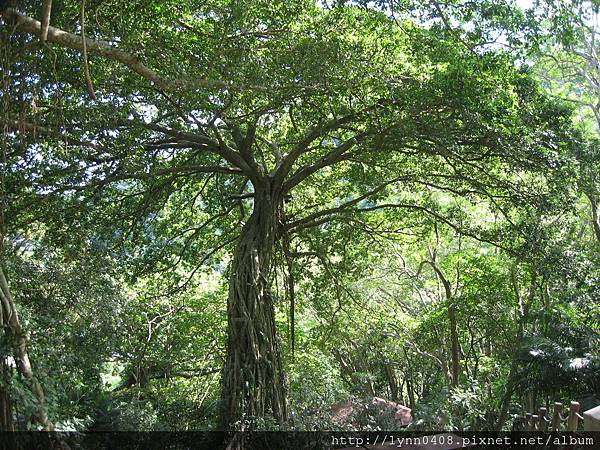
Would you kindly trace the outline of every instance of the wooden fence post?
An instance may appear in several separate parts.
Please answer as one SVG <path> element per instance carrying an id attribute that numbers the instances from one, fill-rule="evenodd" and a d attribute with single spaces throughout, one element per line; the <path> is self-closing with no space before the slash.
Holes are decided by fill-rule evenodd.
<path id="1" fill-rule="evenodd" d="M 530 413 L 525 413 L 524 417 L 518 419 L 522 425 L 525 431 L 548 431 L 549 427 L 548 424 L 547 411 L 547 407 L 540 407 L 537 415 Z M 600 405 L 583 413 L 584 425 L 584 431 L 600 431 Z M 571 401 L 569 405 L 569 412 L 566 427 L 566 431 L 571 432 L 578 432 L 580 404 L 575 401 Z M 555 402 L 553 408 L 553 415 L 551 429 L 554 432 L 560 431 L 561 425 L 561 413 L 564 406 L 559 402 Z"/>
<path id="2" fill-rule="evenodd" d="M 588 410 L 583 413 L 584 419 L 584 431 L 600 431 L 600 406 L 598 406 L 589 410 Z"/>
<path id="3" fill-rule="evenodd" d="M 562 411 L 563 405 L 559 402 L 555 402 L 554 405 L 553 411 L 552 430 L 553 432 L 560 431 L 560 415 Z"/>
<path id="4" fill-rule="evenodd" d="M 568 428 L 568 432 L 577 432 L 579 418 L 577 414 L 580 408 L 580 404 L 572 400 L 569 407 Z"/>
<path id="5" fill-rule="evenodd" d="M 546 431 L 547 429 L 547 424 L 546 419 L 547 409 L 544 407 L 540 407 L 538 412 L 539 418 L 539 430 L 542 431 Z"/>

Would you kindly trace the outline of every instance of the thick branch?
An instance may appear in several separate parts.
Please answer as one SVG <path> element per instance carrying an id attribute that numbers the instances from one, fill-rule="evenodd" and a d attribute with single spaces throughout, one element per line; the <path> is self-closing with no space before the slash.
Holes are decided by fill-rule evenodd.
<path id="1" fill-rule="evenodd" d="M 252 154 L 252 147 L 255 141 L 256 129 L 256 123 L 249 122 L 245 135 L 237 125 L 227 122 L 227 126 L 230 128 L 235 144 L 237 151 L 250 170 L 257 174 L 261 172 Z M 223 143 L 222 136 L 220 140 L 221 147 L 226 148 L 229 147 Z"/>
<path id="2" fill-rule="evenodd" d="M 358 115 L 358 113 L 354 114 L 351 114 L 331 120 L 325 123 L 321 123 L 310 129 L 306 132 L 301 140 L 294 146 L 290 152 L 284 155 L 275 169 L 273 177 L 277 181 L 282 182 L 290 171 L 296 161 L 308 148 L 313 141 L 329 132 L 336 130 L 355 119 Z"/>
<path id="3" fill-rule="evenodd" d="M 410 179 L 410 176 L 401 176 L 381 184 L 360 196 L 341 205 L 334 208 L 330 208 L 313 213 L 301 219 L 286 224 L 287 231 L 296 232 L 302 229 L 324 223 L 318 220 L 326 219 L 324 221 L 331 220 L 332 216 L 345 211 L 373 195 L 378 193 L 391 184 L 404 180 Z"/>
<path id="4" fill-rule="evenodd" d="M 291 170 L 294 164 L 301 155 L 308 151 L 309 147 L 314 141 L 320 137 L 324 137 L 326 134 L 339 129 L 348 124 L 363 118 L 368 114 L 379 109 L 399 104 L 399 100 L 381 99 L 376 102 L 362 109 L 338 118 L 335 118 L 325 122 L 320 122 L 312 128 L 307 130 L 302 138 L 292 149 L 289 153 L 285 154 L 277 165 L 273 173 L 273 177 L 276 183 L 282 183 Z M 361 139 L 368 133 L 361 133 L 354 138 Z M 315 167 L 315 171 L 321 167 Z"/>
<path id="5" fill-rule="evenodd" d="M 181 378 L 190 379 L 198 377 L 202 377 L 217 373 L 222 370 L 219 368 L 213 368 L 215 369 L 210 369 L 190 371 L 172 372 L 165 370 L 154 373 L 146 374 L 145 377 L 146 381 L 155 379 L 158 380 L 167 380 L 175 378 Z M 117 392 L 135 386 L 139 381 L 133 373 L 119 385 L 113 389 L 113 392 Z"/>
<path id="6" fill-rule="evenodd" d="M 80 15 L 80 22 L 82 42 L 82 55 L 83 61 L 84 77 L 89 96 L 92 100 L 96 100 L 96 96 L 94 92 L 93 85 L 90 74 L 87 47 L 87 42 L 85 34 L 85 0 L 81 0 Z M 44 33 L 44 30 L 41 32 Z"/>
<path id="7" fill-rule="evenodd" d="M 454 230 L 464 235 L 482 242 L 486 242 L 505 251 L 513 256 L 515 252 L 509 248 L 497 242 L 482 238 L 471 232 L 455 224 L 440 214 L 424 206 L 413 204 L 404 204 L 398 203 L 382 204 L 371 207 L 359 208 L 351 208 L 348 206 L 353 206 L 361 200 L 371 195 L 373 191 L 366 195 L 353 200 L 338 207 L 314 213 L 311 215 L 289 224 L 289 231 L 295 233 L 304 229 L 314 227 L 328 222 L 333 220 L 341 214 L 370 212 L 383 209 L 402 208 L 419 210 L 447 225 Z"/>
<path id="8" fill-rule="evenodd" d="M 425 260 L 420 265 L 429 264 L 435 272 L 438 278 L 442 283 L 444 287 L 446 298 L 448 302 L 448 314 L 450 329 L 451 351 L 451 370 L 450 387 L 453 388 L 457 386 L 461 368 L 460 365 L 460 345 L 458 335 L 456 313 L 455 306 L 453 302 L 452 291 L 450 283 L 434 260 Z"/>
<path id="9" fill-rule="evenodd" d="M 72 137 L 63 132 L 34 124 L 26 122 L 22 123 L 16 120 L 4 120 L 0 119 L 0 125 L 4 126 L 5 125 L 10 129 L 17 131 L 21 129 L 33 133 L 34 135 L 45 135 L 45 136 L 61 140 L 68 143 L 68 144 L 82 146 L 92 148 L 96 150 L 101 150 L 102 148 L 93 142 L 83 141 Z"/>
<path id="10" fill-rule="evenodd" d="M 287 192 L 295 186 L 314 173 L 323 168 L 334 164 L 341 161 L 347 157 L 347 153 L 345 153 L 365 137 L 364 133 L 351 138 L 328 153 L 319 160 L 308 166 L 304 166 L 293 174 L 284 184 L 284 192 Z"/>
<path id="11" fill-rule="evenodd" d="M 366 212 L 389 208 L 400 208 L 415 209 L 423 212 L 431 216 L 447 225 L 454 230 L 464 235 L 482 242 L 486 242 L 509 253 L 507 254 L 513 255 L 515 252 L 499 243 L 485 239 L 483 239 L 453 223 L 442 215 L 426 207 L 413 204 L 382 204 L 376 206 L 358 209 L 360 210 L 357 211 Z"/>
<path id="12" fill-rule="evenodd" d="M 103 187 L 112 183 L 120 181 L 133 180 L 145 180 L 167 175 L 178 175 L 176 174 L 189 175 L 199 173 L 217 173 L 241 175 L 243 173 L 238 169 L 216 165 L 195 165 L 191 164 L 189 165 L 177 166 L 165 168 L 149 172 L 123 173 L 116 172 L 109 175 L 102 179 L 97 179 L 78 185 L 72 185 L 60 186 L 51 192 L 54 193 L 68 191 L 79 191 L 94 187 Z"/>
<path id="13" fill-rule="evenodd" d="M 139 126 L 155 131 L 157 131 L 172 137 L 179 141 L 184 141 L 198 144 L 204 147 L 209 151 L 220 156 L 233 165 L 245 173 L 253 182 L 257 182 L 257 173 L 247 163 L 240 153 L 228 146 L 223 142 L 217 142 L 205 136 L 198 134 L 190 133 L 172 129 L 151 123 L 147 124 L 143 123 Z"/>
<path id="14" fill-rule="evenodd" d="M 439 268 L 434 261 L 426 260 L 421 263 L 421 265 L 427 264 L 431 266 L 442 283 L 444 287 L 446 298 L 449 302 L 452 298 L 452 292 L 450 283 Z M 417 272 L 421 271 L 419 269 Z"/>
<path id="15" fill-rule="evenodd" d="M 163 90 L 168 91 L 180 88 L 202 88 L 225 89 L 245 88 L 256 90 L 265 90 L 259 86 L 233 86 L 223 80 L 193 79 L 169 80 L 143 64 L 137 56 L 129 53 L 113 46 L 110 42 L 85 38 L 85 42 L 88 51 L 118 62 L 128 67 L 133 71 Z M 12 8 L 8 8 L 1 13 L 6 20 L 14 20 L 18 30 L 42 37 L 42 24 L 35 19 L 25 15 Z M 84 45 L 82 37 L 48 25 L 47 41 L 63 47 L 83 51 Z"/>

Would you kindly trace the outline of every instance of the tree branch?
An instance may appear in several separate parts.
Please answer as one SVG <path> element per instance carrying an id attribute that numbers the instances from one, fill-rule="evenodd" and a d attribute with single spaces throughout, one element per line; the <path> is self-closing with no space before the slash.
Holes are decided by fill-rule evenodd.
<path id="1" fill-rule="evenodd" d="M 150 130 L 157 131 L 172 137 L 179 141 L 184 141 L 198 144 L 207 150 L 222 157 L 228 162 L 238 168 L 248 176 L 253 182 L 257 182 L 258 174 L 250 167 L 241 154 L 225 144 L 224 141 L 217 142 L 205 136 L 198 134 L 190 133 L 172 129 L 152 123 L 139 123 L 142 127 Z"/>
<path id="2" fill-rule="evenodd" d="M 314 226 L 324 222 L 315 223 L 320 219 L 325 218 L 325 222 L 329 220 L 335 215 L 341 212 L 345 212 L 349 208 L 356 205 L 371 196 L 381 191 L 388 186 L 399 181 L 410 179 L 410 176 L 407 175 L 395 178 L 379 185 L 373 189 L 339 206 L 315 212 L 301 219 L 291 222 L 286 225 L 286 229 L 290 232 L 296 232 L 305 228 Z"/>
<path id="3" fill-rule="evenodd" d="M 445 27 L 452 35 L 456 39 L 461 43 L 471 52 L 475 55 L 478 56 L 474 49 L 473 45 L 465 41 L 459 33 L 454 29 L 450 23 L 449 19 L 446 15 L 438 2 L 434 0 L 431 0 L 431 3 L 434 7 L 438 15 L 442 21 Z"/>
<path id="4" fill-rule="evenodd" d="M 293 174 L 284 184 L 283 192 L 287 192 L 295 186 L 314 173 L 323 168 L 341 161 L 347 156 L 346 152 L 366 137 L 366 133 L 363 133 L 351 138 L 328 153 L 319 160 L 308 166 L 304 166 Z"/>
<path id="5" fill-rule="evenodd" d="M 447 300 L 450 300 L 452 297 L 452 291 L 450 283 L 439 268 L 434 261 L 429 260 L 425 260 L 421 262 L 421 263 L 417 272 L 418 273 L 420 272 L 421 268 L 425 263 L 431 266 L 442 283 L 443 284 Z"/>
<path id="6" fill-rule="evenodd" d="M 262 91 L 267 91 L 263 86 L 236 86 L 221 80 L 193 79 L 169 80 L 143 64 L 137 56 L 129 53 L 113 46 L 110 42 L 85 38 L 85 42 L 88 51 L 118 62 L 128 67 L 133 71 L 165 91 L 170 91 L 182 88 L 238 89 L 248 89 Z M 0 13 L 5 19 L 14 21 L 18 30 L 42 37 L 42 23 L 12 8 L 8 8 Z M 68 48 L 83 51 L 84 42 L 80 36 L 48 25 L 47 36 L 47 41 Z"/>
<path id="7" fill-rule="evenodd" d="M 52 0 L 44 0 L 42 11 L 41 32 L 40 37 L 41 43 L 45 43 L 47 39 L 48 32 L 50 20 L 52 5 Z"/>
<path id="8" fill-rule="evenodd" d="M 79 140 L 59 131 L 27 122 L 21 124 L 19 121 L 10 119 L 6 120 L 0 119 L 0 125 L 4 126 L 5 125 L 10 129 L 17 131 L 20 129 L 33 133 L 34 135 L 38 134 L 57 139 L 59 139 L 70 144 L 92 148 L 96 150 L 103 150 L 102 147 L 92 142 Z"/>
<path id="9" fill-rule="evenodd" d="M 334 119 L 328 122 L 319 124 L 312 128 L 306 131 L 302 139 L 293 147 L 291 151 L 283 156 L 275 168 L 273 175 L 273 178 L 278 182 L 283 183 L 283 181 L 300 155 L 305 152 L 310 144 L 319 137 L 328 132 L 333 131 L 350 122 L 356 118 L 357 114 L 350 114 L 340 118 Z"/>

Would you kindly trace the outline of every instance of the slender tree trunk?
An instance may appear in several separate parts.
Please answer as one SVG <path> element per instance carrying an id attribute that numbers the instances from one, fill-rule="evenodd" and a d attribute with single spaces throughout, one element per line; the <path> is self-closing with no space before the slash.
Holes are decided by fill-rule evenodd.
<path id="1" fill-rule="evenodd" d="M 519 319 L 517 324 L 517 328 L 515 336 L 515 345 L 518 347 L 522 341 L 524 336 L 525 324 L 528 319 L 530 306 L 534 298 L 537 279 L 537 272 L 533 269 L 531 275 L 531 279 L 527 302 L 523 304 L 519 293 L 514 272 L 512 274 L 512 281 L 516 297 L 520 305 L 519 312 Z M 507 416 L 511 399 L 517 384 L 518 366 L 518 348 L 515 349 L 511 362 L 506 389 L 501 401 L 499 417 L 495 427 L 497 431 L 501 431 Z"/>
<path id="2" fill-rule="evenodd" d="M 517 360 L 516 349 L 511 362 L 505 392 L 501 400 L 499 416 L 496 425 L 496 431 L 501 431 L 507 416 L 510 402 L 516 387 L 516 377 L 518 366 L 518 358 Z M 520 320 L 515 338 L 517 342 L 523 339 L 523 320 Z"/>
<path id="3" fill-rule="evenodd" d="M 8 363 L 8 359 L 5 355 L 0 355 L 0 432 L 7 431 L 14 431 L 13 409 L 9 391 L 10 381 L 10 373 L 11 369 Z"/>
<path id="4" fill-rule="evenodd" d="M 415 392 L 413 374 L 412 366 L 413 364 L 412 358 L 409 358 L 408 353 L 405 347 L 403 347 L 404 358 L 407 363 L 407 369 L 404 373 L 404 377 L 406 382 L 406 390 L 409 401 L 409 408 L 414 409 L 416 403 L 415 400 Z"/>
<path id="5" fill-rule="evenodd" d="M 451 350 L 451 388 L 457 387 L 458 385 L 460 374 L 460 351 L 457 327 L 456 311 L 454 305 L 450 304 L 448 307 L 448 315 L 450 328 Z M 448 299 L 452 302 L 452 297 Z"/>
<path id="6" fill-rule="evenodd" d="M 270 294 L 269 279 L 278 223 L 278 207 L 281 199 L 267 186 L 255 192 L 253 212 L 241 233 L 233 258 L 229 283 L 228 308 L 228 330 L 227 353 L 222 382 L 222 406 L 220 422 L 222 429 L 246 430 L 252 427 L 252 419 L 273 417 L 281 426 L 287 420 L 286 391 L 276 332 L 273 300 Z"/>
<path id="7" fill-rule="evenodd" d="M 398 402 L 399 398 L 398 399 L 399 390 L 398 383 L 393 366 L 389 363 L 385 363 L 385 369 L 387 377 L 390 390 L 391 400 Z"/>
<path id="8" fill-rule="evenodd" d="M 415 397 L 415 391 L 413 382 L 407 379 L 406 383 L 407 387 L 407 393 L 409 401 L 409 408 L 414 409 L 416 404 Z"/>
<path id="9" fill-rule="evenodd" d="M 598 209 L 598 199 L 593 193 L 589 192 L 590 193 L 586 193 L 591 205 L 592 215 L 592 223 L 594 231 L 595 236 L 597 241 L 600 242 L 600 217 Z"/>
<path id="10" fill-rule="evenodd" d="M 37 402 L 37 407 L 33 419 L 47 431 L 53 430 L 53 426 L 48 417 L 46 408 L 44 391 L 41 385 L 34 375 L 31 365 L 27 348 L 27 339 L 22 329 L 15 303 L 12 296 L 2 267 L 0 265 L 0 289 L 1 313 L 2 325 L 4 330 L 3 337 L 9 344 L 9 348 L 13 349 L 19 372 L 28 383 L 32 392 Z"/>
<path id="11" fill-rule="evenodd" d="M 452 292 L 451 286 L 448 280 L 432 258 L 432 261 L 427 261 L 434 270 L 439 279 L 443 285 L 448 306 L 449 331 L 451 344 L 451 354 L 449 384 L 449 388 L 451 389 L 458 386 L 461 368 L 460 363 L 460 347 L 456 315 L 456 309 L 454 303 L 454 298 Z"/>

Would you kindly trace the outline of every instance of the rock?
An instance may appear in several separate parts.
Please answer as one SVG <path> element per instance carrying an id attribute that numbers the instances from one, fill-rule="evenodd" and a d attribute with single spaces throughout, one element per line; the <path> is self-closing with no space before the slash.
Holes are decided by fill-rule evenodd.
<path id="1" fill-rule="evenodd" d="M 401 426 L 408 426 L 412 421 L 411 409 L 390 400 L 378 397 L 372 397 L 371 404 L 381 415 L 388 413 L 394 417 L 399 422 Z M 331 406 L 332 420 L 337 423 L 341 424 L 345 424 L 349 423 L 352 414 L 355 410 L 352 400 L 346 401 L 348 402 L 335 404 Z"/>

